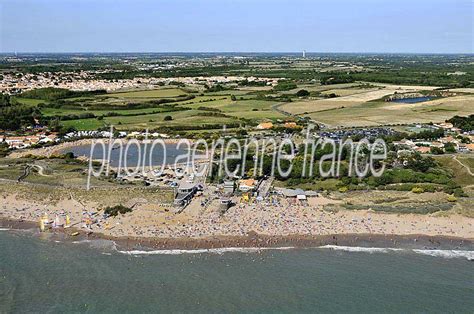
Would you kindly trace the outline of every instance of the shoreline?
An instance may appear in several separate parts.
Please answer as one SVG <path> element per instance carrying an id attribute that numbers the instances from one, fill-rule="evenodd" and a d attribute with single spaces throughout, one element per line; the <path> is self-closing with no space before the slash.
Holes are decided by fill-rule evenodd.
<path id="1" fill-rule="evenodd" d="M 122 236 L 111 236 L 96 232 L 87 235 L 83 230 L 72 227 L 67 229 L 60 228 L 41 233 L 37 231 L 34 235 L 45 234 L 53 236 L 61 236 L 67 241 L 96 240 L 106 240 L 113 241 L 121 250 L 130 251 L 139 249 L 144 250 L 187 250 L 210 249 L 239 248 L 259 248 L 263 249 L 276 248 L 309 248 L 320 247 L 328 245 L 335 246 L 378 248 L 448 250 L 474 250 L 474 239 L 451 236 L 435 236 L 419 234 L 402 235 L 398 234 L 362 234 L 350 233 L 319 235 L 267 235 L 250 232 L 245 236 L 217 236 L 201 238 L 169 238 Z M 31 221 L 2 218 L 0 220 L 0 227 L 15 230 L 29 230 L 38 229 L 37 223 Z M 71 236 L 75 232 L 79 232 L 78 236 Z"/>

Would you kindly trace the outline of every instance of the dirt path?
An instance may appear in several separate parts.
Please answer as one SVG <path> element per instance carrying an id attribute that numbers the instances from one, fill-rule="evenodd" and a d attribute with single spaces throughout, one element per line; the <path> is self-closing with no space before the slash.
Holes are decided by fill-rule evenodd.
<path id="1" fill-rule="evenodd" d="M 470 167 L 464 164 L 459 160 L 458 161 L 457 156 L 455 156 L 452 158 L 460 164 L 460 165 L 464 167 L 471 176 L 474 176 L 474 174 L 471 170 Z"/>

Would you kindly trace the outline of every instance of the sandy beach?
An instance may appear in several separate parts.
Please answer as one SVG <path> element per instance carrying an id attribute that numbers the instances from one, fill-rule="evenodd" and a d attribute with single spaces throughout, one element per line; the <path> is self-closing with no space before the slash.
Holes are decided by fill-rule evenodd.
<path id="1" fill-rule="evenodd" d="M 202 208 L 199 204 L 199 198 L 181 213 L 175 213 L 174 208 L 163 204 L 152 203 L 140 198 L 130 199 L 126 206 L 134 206 L 133 212 L 115 217 L 104 218 L 99 210 L 105 205 L 99 201 L 93 202 L 76 199 L 72 196 L 58 199 L 51 198 L 33 199 L 21 194 L 10 194 L 0 193 L 1 205 L 1 217 L 6 225 L 12 221 L 22 221 L 30 227 L 37 228 L 39 219 L 46 214 L 52 221 L 57 215 L 63 221 L 66 214 L 70 217 L 73 229 L 56 229 L 48 232 L 65 232 L 69 234 L 75 229 L 83 236 L 91 230 L 94 236 L 123 241 L 131 246 L 146 243 L 150 247 L 173 248 L 189 247 L 258 246 L 290 245 L 306 246 L 324 243 L 348 243 L 381 238 L 395 246 L 399 237 L 408 237 L 411 241 L 421 238 L 443 237 L 454 238 L 458 241 L 464 239 L 469 242 L 474 240 L 474 219 L 451 213 L 447 215 L 395 214 L 375 212 L 371 210 L 342 210 L 333 212 L 324 210 L 324 206 L 339 201 L 324 197 L 313 198 L 305 207 L 283 199 L 276 204 L 238 204 L 222 214 L 211 205 Z M 84 225 L 85 217 L 93 217 L 94 223 L 87 230 Z"/>

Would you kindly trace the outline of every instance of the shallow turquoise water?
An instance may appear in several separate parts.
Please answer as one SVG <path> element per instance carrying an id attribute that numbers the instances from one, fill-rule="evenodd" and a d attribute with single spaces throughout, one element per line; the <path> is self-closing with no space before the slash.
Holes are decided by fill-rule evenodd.
<path id="1" fill-rule="evenodd" d="M 255 253 L 232 252 L 223 254 L 135 255 L 122 254 L 114 250 L 110 242 L 80 243 L 58 243 L 48 239 L 42 239 L 20 232 L 0 231 L 0 312 L 50 312 L 54 313 L 75 312 L 256 312 L 343 312 L 366 313 L 404 312 L 472 313 L 474 309 L 474 263 L 462 258 L 448 259 L 405 252 L 371 253 L 335 251 L 326 249 L 301 249 Z"/>

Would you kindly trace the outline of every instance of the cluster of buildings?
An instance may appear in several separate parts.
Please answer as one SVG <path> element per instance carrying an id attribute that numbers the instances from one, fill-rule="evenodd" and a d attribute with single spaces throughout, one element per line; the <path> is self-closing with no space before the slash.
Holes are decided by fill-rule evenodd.
<path id="1" fill-rule="evenodd" d="M 324 138 L 328 138 L 338 142 L 344 139 L 349 138 L 366 138 L 371 139 L 378 138 L 384 136 L 389 136 L 395 134 L 394 130 L 390 128 L 385 128 L 381 127 L 379 128 L 367 128 L 357 129 L 343 130 L 325 131 L 319 132 L 319 136 Z"/>
<path id="2" fill-rule="evenodd" d="M 30 147 L 34 145 L 40 145 L 44 144 L 55 143 L 59 141 L 59 139 L 56 134 L 39 133 L 34 135 L 16 136 L 6 136 L 0 137 L 0 143 L 6 143 L 10 149 L 19 149 L 26 148 Z"/>
<path id="3" fill-rule="evenodd" d="M 123 138 L 134 138 L 138 139 L 151 138 L 162 138 L 166 139 L 170 137 L 168 134 L 155 132 L 151 133 L 134 131 L 133 132 L 119 131 L 116 134 L 109 131 L 73 131 L 75 132 L 70 132 L 64 135 L 64 140 L 73 140 L 85 138 L 108 138 L 112 137 Z"/>
<path id="4" fill-rule="evenodd" d="M 474 135 L 466 135 L 467 138 L 469 138 L 471 143 L 462 143 L 462 141 L 451 135 L 449 135 L 433 141 L 419 140 L 420 141 L 404 139 L 400 141 L 392 142 L 399 149 L 407 149 L 415 151 L 424 154 L 431 153 L 433 149 L 439 149 L 444 151 L 448 143 L 454 146 L 455 151 L 461 153 L 474 152 Z"/>
<path id="5" fill-rule="evenodd" d="M 278 79 L 272 78 L 247 77 L 239 76 L 182 77 L 162 78 L 156 78 L 138 77 L 131 79 L 117 79 L 113 80 L 97 79 L 97 75 L 105 71 L 81 71 L 79 72 L 45 72 L 37 74 L 23 73 L 3 73 L 0 82 L 0 92 L 8 94 L 18 94 L 30 90 L 42 88 L 52 87 L 68 89 L 78 91 L 104 90 L 108 91 L 127 90 L 139 88 L 142 89 L 153 89 L 159 86 L 166 85 L 177 82 L 191 86 L 194 85 L 208 85 L 236 83 L 243 81 L 256 82 L 263 82 L 271 87 L 278 83 Z"/>
<path id="6" fill-rule="evenodd" d="M 41 145 L 58 143 L 64 141 L 70 141 L 87 138 L 110 138 L 111 136 L 115 138 L 134 138 L 139 139 L 150 138 L 158 138 L 167 139 L 171 137 L 168 134 L 155 132 L 151 133 L 141 132 L 130 132 L 120 131 L 115 134 L 108 131 L 78 131 L 70 132 L 61 137 L 58 137 L 57 133 L 50 133 L 43 130 L 37 133 L 28 135 L 0 135 L 0 143 L 6 143 L 10 149 L 21 149 L 28 148 L 35 145 Z"/>
<path id="7" fill-rule="evenodd" d="M 417 125 L 416 128 L 428 127 L 434 129 L 444 129 L 444 136 L 433 140 L 416 140 L 402 139 L 402 140 L 393 142 L 393 143 L 397 149 L 406 149 L 418 152 L 424 154 L 430 153 L 434 150 L 445 151 L 448 146 L 454 148 L 455 152 L 462 153 L 474 152 L 474 132 L 470 132 L 462 133 L 461 129 L 455 127 L 450 123 L 441 123 L 428 126 Z"/>
<path id="8" fill-rule="evenodd" d="M 296 122 L 288 121 L 278 125 L 274 125 L 273 122 L 263 122 L 257 125 L 256 128 L 258 130 L 268 130 L 272 129 L 277 126 L 283 127 L 289 129 L 293 129 L 298 128 L 298 124 Z"/>

